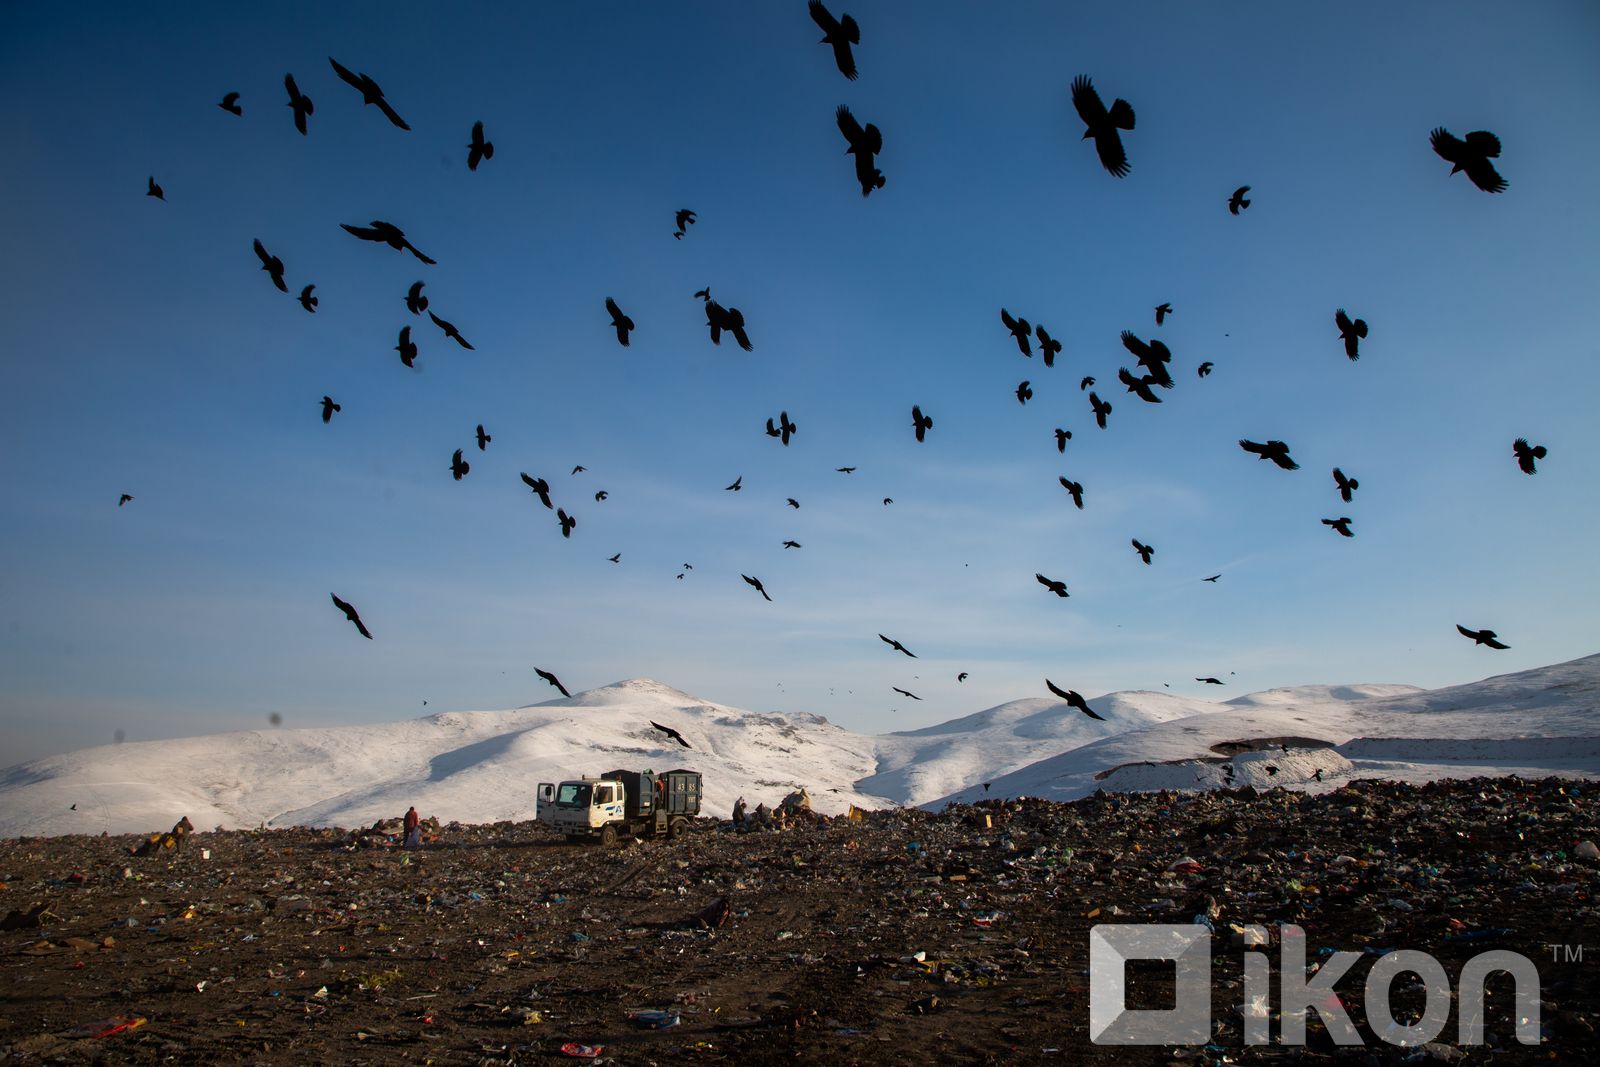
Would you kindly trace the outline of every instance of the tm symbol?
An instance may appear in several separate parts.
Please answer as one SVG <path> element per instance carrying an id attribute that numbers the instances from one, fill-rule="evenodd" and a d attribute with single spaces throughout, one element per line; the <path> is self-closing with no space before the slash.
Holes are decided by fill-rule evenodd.
<path id="1" fill-rule="evenodd" d="M 1549 946 L 1552 954 L 1552 961 L 1558 963 L 1564 962 L 1569 963 L 1581 963 L 1583 959 L 1584 946 L 1580 944 L 1553 944 Z"/>

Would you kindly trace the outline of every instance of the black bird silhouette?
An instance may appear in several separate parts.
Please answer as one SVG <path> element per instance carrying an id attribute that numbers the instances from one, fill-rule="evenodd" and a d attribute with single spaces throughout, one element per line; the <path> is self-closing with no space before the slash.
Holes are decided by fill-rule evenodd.
<path id="1" fill-rule="evenodd" d="M 892 498 L 884 497 L 882 502 L 885 507 L 893 503 Z"/>
<path id="2" fill-rule="evenodd" d="M 1337 485 L 1342 500 L 1347 503 L 1351 502 L 1353 492 L 1360 487 L 1358 480 L 1348 477 L 1338 468 L 1332 469 L 1332 475 Z"/>
<path id="3" fill-rule="evenodd" d="M 1089 388 L 1095 384 L 1096 380 L 1093 376 L 1086 376 L 1080 380 L 1080 391 L 1083 391 Z"/>
<path id="4" fill-rule="evenodd" d="M 608 491 L 600 490 L 593 495 L 596 502 L 602 502 L 608 499 L 609 494 Z"/>
<path id="5" fill-rule="evenodd" d="M 1063 346 L 1061 342 L 1051 336 L 1041 324 L 1035 324 L 1035 334 L 1040 343 L 1040 351 L 1045 367 L 1053 367 L 1055 357 L 1062 352 Z"/>
<path id="6" fill-rule="evenodd" d="M 294 113 L 294 124 L 297 130 L 303 135 L 307 134 L 307 117 L 314 112 L 313 100 L 299 91 L 292 74 L 286 74 L 284 82 L 289 98 L 288 105 Z"/>
<path id="7" fill-rule="evenodd" d="M 330 593 L 334 605 L 344 614 L 346 619 L 354 624 L 361 635 L 370 640 L 373 636 L 361 619 L 355 607 L 334 594 Z"/>
<path id="8" fill-rule="evenodd" d="M 1202 581 L 1207 582 L 1216 583 L 1220 578 L 1222 574 L 1218 574 L 1202 579 Z"/>
<path id="9" fill-rule="evenodd" d="M 576 475 L 576 474 L 587 470 L 586 466 L 576 464 L 568 476 Z"/>
<path id="10" fill-rule="evenodd" d="M 1054 432 L 1058 453 L 1064 453 L 1067 441 L 1072 438 L 1072 433 L 1068 430 L 1061 428 L 1056 428 Z"/>
<path id="11" fill-rule="evenodd" d="M 347 224 L 340 224 L 343 229 L 357 238 L 367 241 L 385 244 L 398 251 L 410 251 L 418 260 L 428 265 L 433 265 L 437 262 L 424 254 L 407 239 L 403 230 L 393 224 L 383 220 L 372 220 L 370 226 L 364 227 Z"/>
<path id="12" fill-rule="evenodd" d="M 1212 372 L 1214 365 L 1211 361 L 1204 361 L 1197 368 L 1197 374 L 1199 378 L 1205 378 Z"/>
<path id="13" fill-rule="evenodd" d="M 460 481 L 470 470 L 470 464 L 463 459 L 463 449 L 455 449 L 450 469 L 455 481 Z"/>
<path id="14" fill-rule="evenodd" d="M 383 91 L 371 77 L 364 72 L 358 75 L 343 66 L 330 56 L 328 60 L 340 78 L 361 93 L 365 104 L 377 106 L 393 125 L 403 130 L 410 130 L 409 126 L 395 111 L 386 100 Z"/>
<path id="15" fill-rule="evenodd" d="M 612 324 L 616 331 L 618 341 L 624 347 L 629 347 L 629 334 L 635 327 L 633 320 L 624 313 L 612 298 L 608 296 L 605 303 L 607 311 L 611 316 Z"/>
<path id="16" fill-rule="evenodd" d="M 847 13 L 837 20 L 819 0 L 809 0 L 808 7 L 812 19 L 825 34 L 820 42 L 831 45 L 838 70 L 848 79 L 854 81 L 858 77 L 851 46 L 860 42 L 859 29 L 853 18 Z"/>
<path id="17" fill-rule="evenodd" d="M 934 423 L 932 418 L 923 414 L 919 405 L 914 405 L 912 410 L 914 435 L 919 443 L 925 441 L 925 432 L 933 427 Z"/>
<path id="18" fill-rule="evenodd" d="M 1155 321 L 1158 326 L 1163 325 L 1165 316 L 1172 313 L 1171 303 L 1165 302 L 1156 306 L 1154 310 L 1155 314 Z"/>
<path id="19" fill-rule="evenodd" d="M 557 508 L 557 515 L 563 538 L 570 539 L 570 534 L 577 524 L 575 517 L 568 515 L 563 509 Z"/>
<path id="20" fill-rule="evenodd" d="M 482 424 L 477 424 L 475 432 L 476 440 L 477 445 L 480 451 L 486 451 L 486 444 L 493 440 L 492 436 L 487 434 Z"/>
<path id="21" fill-rule="evenodd" d="M 444 333 L 447 337 L 453 339 L 464 349 L 473 350 L 474 346 L 470 344 L 453 324 L 441 318 L 431 311 L 427 313 L 432 320 Z"/>
<path id="22" fill-rule="evenodd" d="M 853 473 L 858 469 L 853 466 L 845 467 L 836 468 L 836 472 L 848 474 Z"/>
<path id="23" fill-rule="evenodd" d="M 1536 460 L 1542 460 L 1549 454 L 1546 447 L 1542 445 L 1531 446 L 1526 438 L 1519 438 L 1514 441 L 1513 452 L 1520 468 L 1525 474 L 1531 475 L 1536 473 Z"/>
<path id="24" fill-rule="evenodd" d="M 241 94 L 238 92 L 228 92 L 218 104 L 219 108 L 236 116 L 242 116 L 242 108 L 238 103 Z"/>
<path id="25" fill-rule="evenodd" d="M 777 425 L 770 417 L 766 420 L 766 435 L 781 439 L 783 445 L 788 446 L 791 437 L 797 430 L 796 425 L 789 420 L 786 411 L 782 411 Z"/>
<path id="26" fill-rule="evenodd" d="M 1300 466 L 1290 458 L 1288 445 L 1284 441 L 1270 440 L 1263 444 L 1241 439 L 1239 443 L 1242 449 L 1256 455 L 1261 459 L 1270 460 L 1284 470 L 1296 470 Z"/>
<path id="27" fill-rule="evenodd" d="M 875 156 L 882 151 L 882 134 L 874 124 L 869 123 L 863 128 L 846 105 L 840 105 L 836 110 L 836 124 L 850 145 L 846 152 L 855 156 L 855 173 L 865 198 L 872 190 L 884 187 L 886 179 L 875 166 Z"/>
<path id="28" fill-rule="evenodd" d="M 621 553 L 619 552 L 608 558 L 608 562 L 619 563 L 620 561 L 620 557 Z"/>
<path id="29" fill-rule="evenodd" d="M 1075 691 L 1062 689 L 1046 678 L 1045 683 L 1049 691 L 1053 694 L 1067 702 L 1069 706 L 1078 710 L 1090 718 L 1105 721 L 1103 717 L 1094 712 L 1088 705 L 1085 699 Z"/>
<path id="30" fill-rule="evenodd" d="M 1052 593 L 1061 598 L 1067 598 L 1069 595 L 1065 581 L 1048 578 L 1040 573 L 1036 573 L 1036 580 Z"/>
<path id="31" fill-rule="evenodd" d="M 1145 565 L 1151 565 L 1154 547 L 1143 544 L 1136 538 L 1131 541 L 1133 546 Z"/>
<path id="32" fill-rule="evenodd" d="M 731 333 L 735 340 L 744 351 L 752 351 L 753 347 L 745 330 L 745 321 L 741 311 L 736 308 L 727 308 L 708 297 L 705 302 L 708 325 L 713 343 L 719 345 L 723 330 Z"/>
<path id="33" fill-rule="evenodd" d="M 396 348 L 404 365 L 408 367 L 414 367 L 414 362 L 418 354 L 418 347 L 411 339 L 411 328 L 409 325 L 401 329 Z"/>
<path id="34" fill-rule="evenodd" d="M 911 658 L 918 658 L 897 639 L 892 639 L 880 633 L 878 635 L 882 641 L 889 645 L 895 650 L 900 652 Z"/>
<path id="35" fill-rule="evenodd" d="M 322 420 L 325 424 L 330 423 L 334 413 L 342 410 L 341 405 L 337 403 L 329 396 L 325 395 L 321 400 Z"/>
<path id="36" fill-rule="evenodd" d="M 1220 685 L 1225 684 L 1221 680 L 1214 677 L 1196 677 L 1195 680 L 1206 684 Z"/>
<path id="37" fill-rule="evenodd" d="M 269 254 L 259 239 L 255 239 L 253 245 L 255 252 L 262 264 L 262 269 L 268 272 L 275 286 L 281 291 L 287 293 L 288 288 L 284 278 L 284 266 L 280 258 Z"/>
<path id="38" fill-rule="evenodd" d="M 1023 355 L 1031 358 L 1032 354 L 1031 344 L 1032 328 L 1028 320 L 1021 318 L 1012 318 L 1007 309 L 1001 308 L 1000 315 L 1003 323 L 1016 340 L 1019 350 Z"/>
<path id="39" fill-rule="evenodd" d="M 1020 383 L 1016 389 L 1015 394 L 1020 404 L 1025 404 L 1034 394 L 1029 381 L 1025 380 Z"/>
<path id="40" fill-rule="evenodd" d="M 685 748 L 692 748 L 692 746 L 684 739 L 680 733 L 676 730 L 653 721 L 649 722 L 653 728 L 661 732 Z"/>
<path id="41" fill-rule="evenodd" d="M 1363 319 L 1350 320 L 1344 309 L 1336 309 L 1335 321 L 1344 344 L 1344 351 L 1352 362 L 1359 359 L 1358 347 L 1360 339 L 1368 336 L 1368 327 Z"/>
<path id="42" fill-rule="evenodd" d="M 420 280 L 411 285 L 407 293 L 406 300 L 407 309 L 414 315 L 419 315 L 429 306 L 429 299 L 422 293 L 425 283 Z"/>
<path id="43" fill-rule="evenodd" d="M 553 504 L 550 497 L 548 482 L 542 478 L 534 478 L 523 471 L 520 475 L 522 481 L 536 494 L 547 509 L 553 509 Z"/>
<path id="44" fill-rule="evenodd" d="M 1235 190 L 1228 200 L 1227 206 L 1231 214 L 1237 216 L 1244 209 L 1250 206 L 1251 201 L 1245 198 L 1245 194 L 1249 192 L 1251 188 L 1248 184 Z"/>
<path id="45" fill-rule="evenodd" d="M 1102 400 L 1091 390 L 1089 397 L 1097 426 L 1102 429 L 1107 428 L 1107 416 L 1113 411 L 1111 403 Z"/>
<path id="46" fill-rule="evenodd" d="M 164 201 L 164 191 L 161 186 L 157 184 L 153 176 L 148 177 L 147 196 L 155 198 Z"/>
<path id="47" fill-rule="evenodd" d="M 1058 480 L 1062 487 L 1068 491 L 1072 498 L 1074 503 L 1079 510 L 1083 510 L 1083 486 L 1079 483 L 1069 480 L 1064 476 L 1059 476 Z"/>
<path id="48" fill-rule="evenodd" d="M 134 499 L 132 495 L 124 493 L 120 495 L 119 502 L 119 507 L 123 506 Z"/>
<path id="49" fill-rule="evenodd" d="M 1127 386 L 1127 391 L 1136 395 L 1142 400 L 1148 403 L 1162 403 L 1162 399 L 1151 391 L 1150 386 L 1158 383 L 1155 377 L 1147 375 L 1135 379 L 1126 368 L 1118 368 L 1118 379 Z"/>
<path id="50" fill-rule="evenodd" d="M 969 675 L 968 672 L 960 672 L 957 677 L 958 683 L 965 681 Z"/>
<path id="51" fill-rule="evenodd" d="M 677 228 L 673 235 L 676 239 L 680 239 L 687 233 L 687 227 L 696 221 L 696 213 L 688 209 L 680 209 L 675 214 L 675 221 Z"/>
<path id="52" fill-rule="evenodd" d="M 1165 388 L 1172 388 L 1174 383 L 1167 365 L 1172 361 L 1171 350 L 1162 342 L 1154 339 L 1147 344 L 1130 331 L 1121 331 L 1121 340 L 1125 348 L 1135 356 L 1137 363 L 1151 375 L 1155 383 Z"/>
<path id="53" fill-rule="evenodd" d="M 742 475 L 736 477 L 735 481 L 728 486 L 724 487 L 724 491 L 732 491 L 736 492 L 742 490 Z"/>
<path id="54" fill-rule="evenodd" d="M 1088 77 L 1080 75 L 1072 83 L 1071 96 L 1074 107 L 1087 127 L 1082 139 L 1094 139 L 1100 160 L 1109 173 L 1117 177 L 1125 177 L 1131 169 L 1118 130 L 1134 130 L 1135 116 L 1132 107 L 1124 100 L 1117 98 L 1108 111 Z"/>
<path id="55" fill-rule="evenodd" d="M 709 286 L 694 293 L 695 297 L 699 298 L 708 303 L 710 299 L 709 292 Z"/>
<path id="56" fill-rule="evenodd" d="M 787 540 L 782 543 L 782 547 L 785 549 L 795 548 L 796 549 L 803 547 L 799 542 L 792 540 Z"/>
<path id="57" fill-rule="evenodd" d="M 1498 640 L 1496 632 L 1489 629 L 1474 631 L 1457 624 L 1456 628 L 1460 634 L 1471 639 L 1478 645 L 1485 645 L 1493 649 L 1504 650 L 1510 647 Z"/>
<path id="58" fill-rule="evenodd" d="M 484 139 L 483 123 L 477 120 L 472 128 L 467 161 L 469 170 L 475 171 L 483 160 L 492 159 L 494 154 L 494 144 Z"/>
<path id="59" fill-rule="evenodd" d="M 570 698 L 571 694 L 554 674 L 548 671 L 539 668 L 535 668 L 536 675 L 558 689 L 564 697 Z"/>
<path id="60" fill-rule="evenodd" d="M 794 509 L 799 509 L 800 505 L 796 498 L 786 498 L 786 504 Z"/>
<path id="61" fill-rule="evenodd" d="M 304 309 L 311 313 L 315 313 L 316 308 L 319 304 L 319 299 L 312 295 L 315 288 L 315 284 L 308 284 L 303 288 L 299 297 L 299 302 Z"/>
<path id="62" fill-rule="evenodd" d="M 757 578 L 741 574 L 742 579 L 749 585 L 762 595 L 764 599 L 771 602 L 772 598 L 767 594 L 761 581 Z"/>
<path id="63" fill-rule="evenodd" d="M 921 700 L 922 698 L 904 689 L 891 686 L 892 690 L 899 694 L 914 700 Z"/>
<path id="64" fill-rule="evenodd" d="M 1500 156 L 1501 146 L 1499 139 L 1488 131 L 1469 132 L 1464 139 L 1458 139 L 1441 127 L 1430 132 L 1430 142 L 1436 154 L 1452 164 L 1451 174 L 1463 170 L 1471 182 L 1481 190 L 1491 193 L 1504 192 L 1509 183 L 1495 170 L 1489 159 Z"/>
<path id="65" fill-rule="evenodd" d="M 1355 536 L 1349 527 L 1352 520 L 1348 517 L 1341 517 L 1337 519 L 1321 519 L 1322 524 L 1329 526 L 1343 536 L 1348 538 Z"/>

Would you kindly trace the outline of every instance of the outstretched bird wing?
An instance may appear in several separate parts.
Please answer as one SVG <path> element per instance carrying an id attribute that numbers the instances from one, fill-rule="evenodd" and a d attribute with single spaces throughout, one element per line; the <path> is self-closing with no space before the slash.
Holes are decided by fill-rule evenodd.
<path id="1" fill-rule="evenodd" d="M 564 697 L 571 697 L 571 694 L 554 674 L 543 669 L 535 668 L 535 673 L 541 678 L 559 690 Z"/>

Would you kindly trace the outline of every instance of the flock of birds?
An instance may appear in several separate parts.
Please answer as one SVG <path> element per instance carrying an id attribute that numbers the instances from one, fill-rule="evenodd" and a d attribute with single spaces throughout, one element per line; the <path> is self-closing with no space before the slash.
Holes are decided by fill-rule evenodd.
<path id="1" fill-rule="evenodd" d="M 1132 167 L 1123 135 L 1136 130 L 1134 107 L 1120 97 L 1107 106 L 1089 77 L 1081 74 L 1070 83 L 1070 99 L 1103 169 L 1114 178 L 1127 177 Z M 1147 340 L 1126 329 L 1120 339 L 1134 366 L 1118 368 L 1117 381 L 1142 404 L 1162 404 L 1164 393 L 1176 387 L 1171 349 L 1153 334 Z M 1461 139 L 1438 127 L 1428 137 L 1434 152 L 1483 192 L 1502 193 L 1508 184 L 1491 163 L 1502 151 L 1497 136 L 1476 130 Z M 840 105 L 834 113 L 863 198 L 886 186 L 879 164 L 886 141 L 877 124 L 860 122 L 848 106 Z M 841 74 L 853 83 L 858 75 L 854 50 L 861 42 L 860 27 L 848 13 L 835 17 L 820 0 L 809 0 L 808 9 Z M 1044 325 L 1000 308 L 1000 322 L 1022 356 L 1031 359 L 1037 352 L 1044 367 L 1053 367 L 1064 346 Z M 744 351 L 754 350 L 742 311 L 713 299 L 709 286 L 693 294 L 702 301 L 710 340 L 719 346 L 725 333 Z M 395 223 L 376 218 L 366 224 L 340 223 L 349 236 L 413 256 L 422 266 L 436 265 Z M 370 74 L 355 72 L 329 57 L 332 71 L 399 130 L 411 130 Z M 408 314 L 430 319 L 446 339 L 469 351 L 474 347 L 458 327 L 432 310 L 421 279 L 404 294 Z M 1345 355 L 1355 363 L 1369 334 L 1368 323 L 1339 307 L 1332 318 Z M 1300 469 L 1286 441 L 1239 439 L 1240 449 L 1287 472 Z M 571 538 L 578 519 L 553 501 L 550 481 L 522 472 L 519 478 L 545 508 L 554 511 L 563 538 Z M 316 106 L 290 73 L 283 82 L 295 129 L 307 136 Z M 286 265 L 257 238 L 253 250 L 274 288 L 291 293 Z M 1107 430 L 1114 406 L 1095 391 L 1096 378 L 1083 377 L 1078 388 L 1087 393 L 1088 415 L 1099 429 Z M 495 156 L 481 121 L 472 124 L 465 163 L 472 172 Z M 628 347 L 637 324 L 609 295 L 603 303 L 619 346 Z M 1518 437 L 1512 452 L 1520 470 L 1532 476 L 1549 451 Z M 787 448 L 800 429 L 786 410 L 766 420 L 766 433 Z M 420 347 L 409 323 L 400 330 L 395 348 L 404 367 L 414 368 Z M 1046 679 L 1047 690 L 1090 718 L 1100 719 L 1080 694 Z M 912 404 L 910 427 L 917 443 L 924 443 L 936 422 L 919 404 Z M 374 637 L 353 604 L 331 593 L 333 604 L 365 639 Z M 1507 649 L 1492 630 L 1456 626 L 1461 635 L 1491 649 Z M 1239 216 L 1251 206 L 1251 185 L 1241 185 L 1224 201 L 1229 214 Z M 1335 466 L 1331 474 L 1341 501 L 1350 503 L 1360 483 Z M 676 210 L 672 238 L 682 240 L 699 216 L 691 209 Z M 1085 485 L 1062 475 L 1058 482 L 1078 510 L 1085 507 Z M 1343 538 L 1355 537 L 1352 516 L 1322 517 L 1321 522 Z M 447 470 L 457 482 L 471 473 L 464 448 L 455 449 Z M 1070 596 L 1066 580 L 1035 574 L 1044 591 L 1062 599 Z M 302 285 L 297 301 L 306 312 L 315 314 L 319 305 L 314 282 Z M 241 93 L 230 90 L 217 106 L 234 117 L 244 116 Z M 1133 536 L 1130 543 L 1144 565 L 1151 566 L 1157 549 Z M 332 396 L 319 401 L 324 424 L 343 409 Z M 1155 326 L 1160 329 L 1175 311 L 1169 301 L 1154 307 Z M 1061 426 L 1053 430 L 1057 453 L 1064 454 L 1073 431 Z M 773 599 L 759 577 L 741 574 L 743 581 L 768 602 Z M 571 695 L 554 673 L 538 667 L 535 673 L 566 696 Z M 1034 396 L 1031 380 L 1024 380 L 1014 390 L 1020 405 Z M 689 743 L 673 729 L 654 722 L 650 725 L 687 748 Z M 479 423 L 474 438 L 481 453 L 493 438 Z M 146 195 L 165 201 L 165 192 L 152 174 Z M 916 658 L 899 640 L 878 635 L 894 651 Z M 1197 379 L 1205 379 L 1214 369 L 1209 360 L 1196 366 Z M 742 474 L 724 488 L 735 493 L 742 489 Z M 908 699 L 922 699 L 905 688 L 890 687 Z M 1195 681 L 1221 685 L 1216 677 L 1199 677 Z M 598 503 L 609 495 L 601 489 L 593 494 Z M 799 549 L 800 543 L 790 539 L 783 549 Z M 789 496 L 787 505 L 798 510 L 800 501 Z M 135 499 L 124 492 L 119 507 Z M 849 475 L 855 467 L 839 467 L 837 472 Z M 1215 584 L 1220 574 L 1201 579 Z"/>

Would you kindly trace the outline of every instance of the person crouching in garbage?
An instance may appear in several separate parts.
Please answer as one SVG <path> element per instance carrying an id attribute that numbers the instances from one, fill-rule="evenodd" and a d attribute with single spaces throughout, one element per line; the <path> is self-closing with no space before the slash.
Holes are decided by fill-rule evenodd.
<path id="1" fill-rule="evenodd" d="M 404 817 L 403 826 L 404 834 L 403 847 L 409 849 L 421 847 L 420 824 L 420 819 L 414 805 L 408 809 Z"/>
<path id="2" fill-rule="evenodd" d="M 744 830 L 746 819 L 746 802 L 744 797 L 740 796 L 736 801 L 733 807 L 732 819 L 733 825 L 736 830 Z"/>

